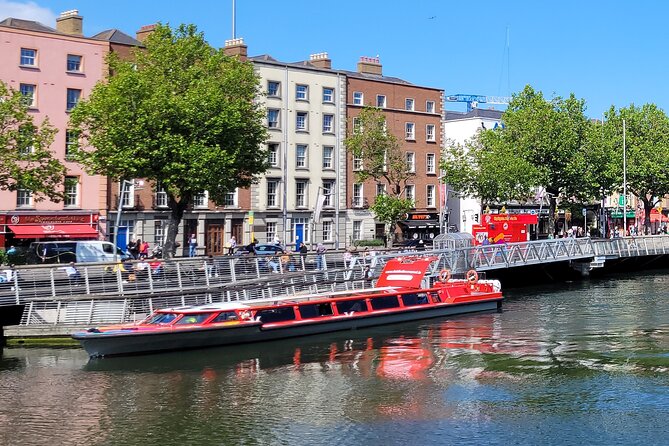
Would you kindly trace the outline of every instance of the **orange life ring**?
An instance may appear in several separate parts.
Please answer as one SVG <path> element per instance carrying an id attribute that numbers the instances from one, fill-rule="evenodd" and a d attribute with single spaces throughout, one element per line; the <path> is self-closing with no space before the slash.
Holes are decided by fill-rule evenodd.
<path id="1" fill-rule="evenodd" d="M 442 269 L 439 273 L 439 278 L 440 282 L 447 282 L 451 277 L 451 271 L 448 269 Z"/>
<path id="2" fill-rule="evenodd" d="M 478 275 L 477 271 L 472 269 L 472 270 L 467 271 L 465 277 L 468 283 L 475 284 L 478 282 Z"/>

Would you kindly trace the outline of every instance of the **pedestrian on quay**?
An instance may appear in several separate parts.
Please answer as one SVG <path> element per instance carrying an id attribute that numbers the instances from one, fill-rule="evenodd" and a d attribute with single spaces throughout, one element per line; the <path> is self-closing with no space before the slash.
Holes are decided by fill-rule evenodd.
<path id="1" fill-rule="evenodd" d="M 69 282 L 70 286 L 76 286 L 80 285 L 81 274 L 77 269 L 74 262 L 70 262 L 67 266 L 63 267 L 68 277 Z"/>
<path id="2" fill-rule="evenodd" d="M 194 257 L 196 256 L 197 246 L 197 237 L 195 233 L 192 233 L 189 239 L 189 257 Z"/>
<path id="3" fill-rule="evenodd" d="M 327 250 L 323 244 L 322 243 L 318 243 L 316 249 L 316 268 L 317 270 L 321 270 L 323 269 L 325 264 L 324 261 L 324 255 Z"/>
<path id="4" fill-rule="evenodd" d="M 139 254 L 139 258 L 142 259 L 147 259 L 149 255 L 149 244 L 147 241 L 143 241 L 140 246 Z"/>
<path id="5" fill-rule="evenodd" d="M 229 241 L 228 244 L 228 255 L 233 255 L 234 253 L 234 251 L 237 245 L 237 242 L 235 236 L 233 235 Z"/>

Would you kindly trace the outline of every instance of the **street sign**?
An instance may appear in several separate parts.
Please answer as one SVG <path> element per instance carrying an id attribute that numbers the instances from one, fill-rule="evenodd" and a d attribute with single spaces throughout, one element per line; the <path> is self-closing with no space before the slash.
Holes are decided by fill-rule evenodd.
<path id="1" fill-rule="evenodd" d="M 625 197 L 624 195 L 620 195 L 619 198 L 619 206 L 625 206 L 626 202 Z"/>
<path id="2" fill-rule="evenodd" d="M 588 209 L 584 208 L 582 210 L 582 215 L 585 216 L 587 215 L 587 210 Z"/>

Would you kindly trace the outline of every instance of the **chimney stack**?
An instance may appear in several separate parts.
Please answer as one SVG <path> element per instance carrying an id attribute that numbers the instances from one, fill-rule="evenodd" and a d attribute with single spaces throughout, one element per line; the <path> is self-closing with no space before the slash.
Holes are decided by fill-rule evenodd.
<path id="1" fill-rule="evenodd" d="M 224 47 L 224 54 L 227 56 L 239 57 L 240 60 L 246 60 L 247 56 L 247 47 L 244 42 L 243 38 L 237 38 L 233 39 L 227 40 L 226 39 Z"/>
<path id="2" fill-rule="evenodd" d="M 77 36 L 83 36 L 83 17 L 79 15 L 78 10 L 75 9 L 62 12 L 56 20 L 56 28 L 58 32 L 70 35 Z"/>
<path id="3" fill-rule="evenodd" d="M 153 24 L 149 25 L 145 25 L 140 28 L 136 33 L 136 40 L 140 41 L 140 42 L 144 43 L 148 36 L 155 30 L 156 26 L 156 24 Z"/>
<path id="4" fill-rule="evenodd" d="M 357 70 L 359 73 L 379 75 L 382 75 L 382 66 L 380 62 L 379 56 L 373 57 L 368 57 L 362 56 L 359 61 L 357 65 Z"/>
<path id="5" fill-rule="evenodd" d="M 323 52 L 310 55 L 310 63 L 315 67 L 327 69 L 331 69 L 331 60 L 328 56 L 328 52 Z"/>

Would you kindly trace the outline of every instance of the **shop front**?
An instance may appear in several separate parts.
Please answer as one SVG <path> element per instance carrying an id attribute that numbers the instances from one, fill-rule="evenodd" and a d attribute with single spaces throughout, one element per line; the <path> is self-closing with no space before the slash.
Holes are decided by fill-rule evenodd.
<path id="1" fill-rule="evenodd" d="M 34 241 L 44 241 L 69 239 L 84 240 L 99 239 L 99 214 L 90 212 L 82 213 L 30 213 L 8 212 L 0 214 L 0 248 L 6 249 L 12 246 L 18 247 L 27 246 Z"/>
<path id="2" fill-rule="evenodd" d="M 432 244 L 432 240 L 439 234 L 440 230 L 439 217 L 438 213 L 407 213 L 405 219 L 398 222 L 402 233 L 403 240 L 423 240 L 425 244 L 430 245 Z"/>

